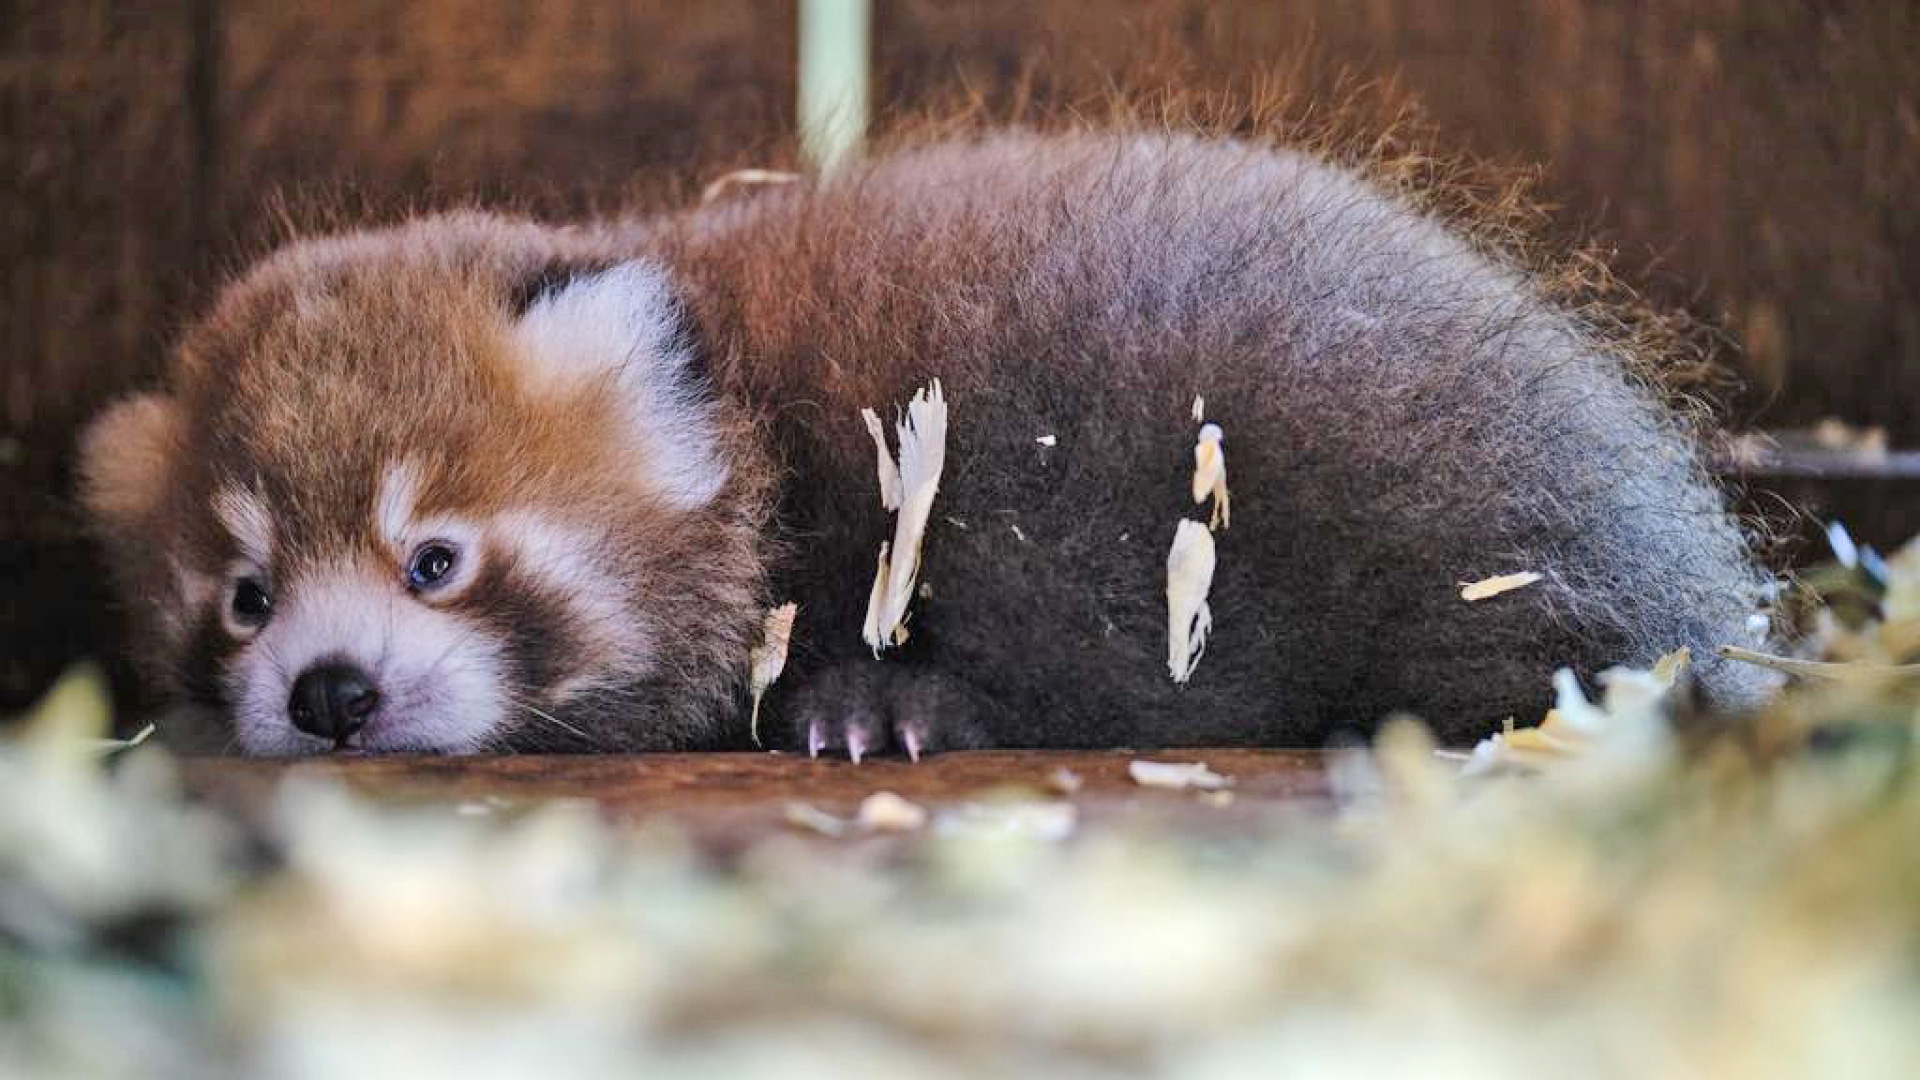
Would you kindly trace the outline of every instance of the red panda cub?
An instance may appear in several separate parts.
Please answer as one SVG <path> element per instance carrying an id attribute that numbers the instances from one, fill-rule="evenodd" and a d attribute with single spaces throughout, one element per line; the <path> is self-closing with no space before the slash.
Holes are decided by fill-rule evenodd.
<path id="1" fill-rule="evenodd" d="M 83 494 L 124 597 L 145 671 L 176 705 L 176 728 L 243 752 L 713 749 L 745 743 L 747 659 L 770 603 L 799 602 L 791 657 L 760 724 L 775 744 L 858 755 L 971 746 L 1313 745 L 1407 711 L 1455 742 L 1540 714 L 1559 666 L 1585 675 L 1688 645 L 1702 694 L 1721 705 L 1747 705 L 1768 687 L 1762 673 L 1715 659 L 1719 644 L 1764 644 L 1764 581 L 1681 423 L 1631 371 L 1621 345 L 1446 226 L 1348 172 L 1296 151 L 1166 134 L 997 134 L 897 151 L 833 175 L 662 216 L 580 228 L 467 212 L 290 244 L 235 281 L 182 340 L 165 386 L 112 407 L 84 440 Z M 862 408 L 889 412 L 937 377 L 952 411 L 907 643 L 877 658 L 861 638 L 877 549 L 891 534 Z M 1227 436 L 1235 514 L 1219 537 L 1208 652 L 1185 685 L 1168 677 L 1166 564 L 1175 524 L 1189 514 L 1197 395 Z M 1521 570 L 1542 575 L 1529 587 L 1469 604 L 1459 584 Z"/>

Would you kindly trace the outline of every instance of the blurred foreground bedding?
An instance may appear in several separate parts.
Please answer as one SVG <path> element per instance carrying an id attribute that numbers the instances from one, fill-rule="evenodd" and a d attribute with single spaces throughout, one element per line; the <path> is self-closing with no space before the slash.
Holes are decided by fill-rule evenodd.
<path id="1" fill-rule="evenodd" d="M 588 805 L 554 804 L 528 811 L 390 805 L 295 777 L 265 821 L 238 821 L 181 797 L 171 759 L 153 745 L 103 751 L 106 709 L 86 678 L 69 679 L 0 753 L 0 1075 L 11 1077 L 589 1077 L 1894 1076 L 1920 1075 L 1920 681 L 1900 666 L 1920 659 L 1920 546 L 1813 580 L 1836 601 L 1818 615 L 1821 652 L 1845 667 L 1815 668 L 1765 715 L 1731 720 L 1690 716 L 1677 657 L 1655 672 L 1616 672 L 1597 703 L 1568 683 L 1549 722 L 1484 745 L 1466 765 L 1435 752 L 1417 724 L 1389 724 L 1373 748 L 1334 760 L 1337 807 L 1305 806 L 1235 831 L 1139 820 L 1084 826 L 1058 793 L 875 817 L 865 827 L 911 829 L 908 842 L 880 849 L 797 827 L 722 858 L 664 826 L 613 827 Z"/>

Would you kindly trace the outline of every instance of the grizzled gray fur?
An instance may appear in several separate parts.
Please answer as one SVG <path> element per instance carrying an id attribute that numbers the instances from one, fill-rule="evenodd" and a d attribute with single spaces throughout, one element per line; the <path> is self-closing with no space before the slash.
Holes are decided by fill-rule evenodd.
<path id="1" fill-rule="evenodd" d="M 1725 706 L 1754 702 L 1769 677 L 1713 657 L 1721 643 L 1758 644 L 1762 578 L 1681 425 L 1624 366 L 1618 349 L 1538 295 L 1525 277 L 1346 173 L 1293 153 L 1189 138 L 1007 135 L 892 156 L 819 189 L 769 192 L 739 208 L 700 211 L 659 231 L 657 246 L 683 275 L 722 391 L 754 404 L 788 478 L 775 521 L 788 546 L 772 596 L 800 600 L 805 653 L 778 706 L 795 727 L 912 724 L 937 700 L 949 740 L 1032 747 L 1207 743 L 1318 744 L 1343 725 L 1365 729 L 1396 710 L 1419 714 L 1456 742 L 1541 715 L 1556 666 L 1591 674 L 1689 645 L 1706 694 Z M 871 446 L 856 409 L 897 403 L 930 378 L 943 378 L 954 416 L 946 467 L 905 662 L 867 660 L 858 633 L 876 546 L 889 532 L 875 495 Z M 1201 514 L 1187 498 L 1196 394 L 1225 431 L 1235 516 L 1218 540 L 1213 639 L 1190 685 L 1174 686 L 1165 669 L 1164 561 L 1177 519 Z M 1540 584 L 1478 604 L 1462 602 L 1458 583 L 1525 569 L 1546 575 Z"/>

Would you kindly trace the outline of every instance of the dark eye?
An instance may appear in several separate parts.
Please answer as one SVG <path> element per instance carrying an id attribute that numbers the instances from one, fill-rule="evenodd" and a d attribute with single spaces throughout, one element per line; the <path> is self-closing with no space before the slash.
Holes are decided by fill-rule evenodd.
<path id="1" fill-rule="evenodd" d="M 451 572 L 456 564 L 457 554 L 449 544 L 434 542 L 425 545 L 416 551 L 408 568 L 407 575 L 409 587 L 416 590 L 429 590 L 440 584 Z"/>
<path id="2" fill-rule="evenodd" d="M 244 625 L 255 626 L 265 624 L 271 613 L 271 598 L 264 585 L 258 578 L 245 577 L 236 580 L 232 601 L 232 610 L 236 621 Z"/>

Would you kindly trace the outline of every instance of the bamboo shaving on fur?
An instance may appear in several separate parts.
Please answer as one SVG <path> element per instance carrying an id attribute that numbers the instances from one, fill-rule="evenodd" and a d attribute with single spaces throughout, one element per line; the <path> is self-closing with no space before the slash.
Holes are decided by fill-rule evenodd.
<path id="1" fill-rule="evenodd" d="M 881 546 L 862 635 L 876 657 L 884 650 L 905 643 L 908 611 L 920 567 L 921 550 L 943 467 L 947 424 L 947 409 L 940 380 L 936 379 L 928 387 L 917 390 L 908 405 L 905 416 L 895 424 L 898 447 L 898 466 L 889 452 L 882 423 L 872 408 L 861 412 L 876 447 L 878 475 L 882 505 L 896 514 L 893 538 Z"/>
<path id="2" fill-rule="evenodd" d="M 1211 531 L 1199 522 L 1183 518 L 1178 524 L 1176 534 L 1168 556 L 1167 571 L 1169 670 L 1175 683 L 1187 683 L 1203 654 L 1213 624 L 1207 599 L 1216 563 L 1215 545 Z"/>
<path id="3" fill-rule="evenodd" d="M 1536 583 L 1542 579 L 1542 574 L 1529 571 L 1496 576 L 1473 582 L 1461 582 L 1460 598 L 1471 603 L 1487 599 Z"/>
<path id="4" fill-rule="evenodd" d="M 1191 482 L 1191 494 L 1195 505 L 1204 505 L 1210 495 L 1215 501 L 1209 524 L 1210 529 L 1230 528 L 1230 499 L 1226 475 L 1226 463 L 1223 444 L 1224 432 L 1218 424 L 1208 423 L 1201 428 L 1194 449 L 1195 466 Z M 1196 415 L 1200 412 L 1199 399 L 1196 399 Z"/>
<path id="5" fill-rule="evenodd" d="M 782 675 L 787 658 L 792 631 L 797 611 L 797 604 L 790 602 L 769 610 L 765 616 L 761 643 L 749 650 L 751 707 L 750 733 L 755 745 L 760 745 L 757 723 L 764 692 Z"/>
<path id="6" fill-rule="evenodd" d="M 1212 530 L 1230 526 L 1230 499 L 1226 478 L 1223 428 L 1209 422 L 1200 429 L 1193 451 L 1194 467 L 1189 490 L 1195 505 L 1203 505 L 1211 496 L 1215 504 L 1207 525 L 1188 519 L 1180 520 L 1168 557 L 1167 576 L 1169 672 L 1176 683 L 1187 683 L 1205 650 L 1207 638 L 1212 628 L 1211 612 L 1207 600 L 1217 559 Z M 1196 395 L 1191 414 L 1197 422 L 1204 417 L 1204 400 Z"/>

